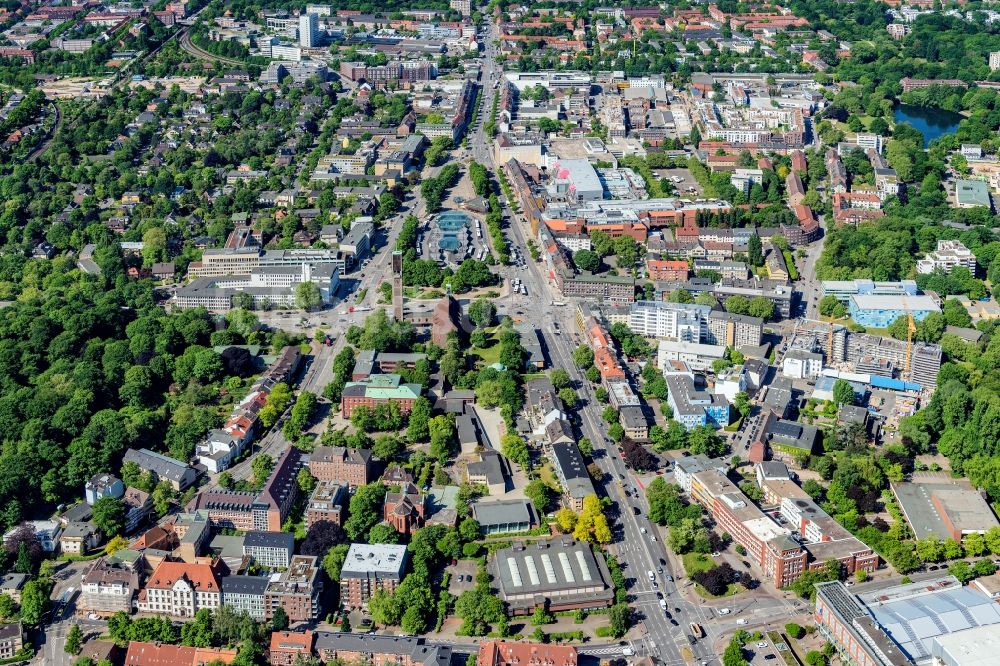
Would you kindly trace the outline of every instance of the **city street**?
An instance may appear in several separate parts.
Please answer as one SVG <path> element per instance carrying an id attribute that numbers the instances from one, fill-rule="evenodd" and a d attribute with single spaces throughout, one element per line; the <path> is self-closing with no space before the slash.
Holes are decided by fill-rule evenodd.
<path id="1" fill-rule="evenodd" d="M 636 599 L 629 604 L 641 617 L 647 633 L 635 650 L 655 655 L 665 664 L 682 664 L 681 647 L 687 645 L 688 622 L 699 622 L 705 627 L 708 637 L 697 642 L 691 649 L 697 658 L 711 664 L 716 658 L 711 648 L 713 627 L 707 622 L 713 615 L 701 605 L 691 604 L 681 597 L 673 583 L 667 582 L 665 576 L 673 574 L 669 564 L 659 565 L 660 560 L 667 562 L 661 538 L 653 542 L 650 537 L 657 532 L 645 517 L 648 508 L 641 494 L 634 501 L 643 513 L 642 517 L 634 516 L 620 480 L 632 486 L 631 477 L 615 447 L 609 447 L 595 457 L 605 476 L 607 494 L 616 502 L 621 530 L 612 549 L 632 583 L 629 592 Z M 542 266 L 529 260 L 527 269 L 518 273 L 532 296 L 526 317 L 540 328 L 551 366 L 566 369 L 578 387 L 590 386 L 572 360 L 572 342 L 569 331 L 575 331 L 574 308 L 554 306 Z M 605 441 L 607 426 L 601 419 L 597 402 L 590 393 L 577 411 L 581 421 L 581 435 L 593 441 L 596 451 L 600 451 Z M 484 95 L 482 109 L 485 114 L 491 107 L 494 93 L 492 84 L 495 61 L 493 44 L 497 34 L 497 26 L 491 23 L 483 69 Z M 480 121 L 469 138 L 473 159 L 496 170 L 489 147 L 490 138 L 484 134 Z M 522 220 L 507 209 L 506 214 L 512 221 L 508 231 L 509 239 L 528 257 L 526 240 L 530 232 Z M 659 606 L 654 593 L 662 589 L 669 607 L 682 609 L 676 614 L 679 627 L 671 626 Z M 663 568 L 664 576 L 657 576 L 659 587 L 654 589 L 645 572 Z M 498 306 L 506 310 L 509 305 L 501 301 Z"/>

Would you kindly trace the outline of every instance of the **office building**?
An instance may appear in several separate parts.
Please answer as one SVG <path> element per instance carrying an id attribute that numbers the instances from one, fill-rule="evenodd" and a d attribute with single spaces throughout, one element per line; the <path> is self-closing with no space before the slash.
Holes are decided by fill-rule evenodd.
<path id="1" fill-rule="evenodd" d="M 669 339 L 693 343 L 701 342 L 703 336 L 702 329 L 707 327 L 707 318 L 712 309 L 708 306 L 692 304 L 681 304 L 662 301 L 636 301 L 629 306 L 629 328 L 635 333 L 644 337 Z"/>
<path id="2" fill-rule="evenodd" d="M 914 296 L 920 293 L 915 280 L 904 280 L 896 282 L 878 282 L 861 279 L 843 281 L 825 281 L 821 283 L 823 297 L 833 296 L 846 306 L 850 301 L 850 297 L 854 295 Z"/>
<path id="3" fill-rule="evenodd" d="M 334 482 L 348 485 L 352 490 L 371 481 L 374 473 L 371 451 L 367 449 L 355 449 L 343 447 L 337 447 L 319 446 L 310 454 L 308 463 L 311 475 L 321 482 Z"/>
<path id="4" fill-rule="evenodd" d="M 685 364 L 690 371 L 708 371 L 712 369 L 713 362 L 725 357 L 726 347 L 722 345 L 701 344 L 692 342 L 664 340 L 660 340 L 657 349 L 657 364 L 659 368 L 664 369 L 671 368 L 671 364 L 679 362 Z"/>
<path id="5" fill-rule="evenodd" d="M 265 603 L 265 594 L 270 578 L 262 576 L 229 575 L 221 578 L 222 594 L 222 603 L 238 613 L 245 613 L 257 621 L 264 621 L 268 615 Z"/>
<path id="6" fill-rule="evenodd" d="M 288 447 L 277 461 L 260 492 L 228 490 L 218 487 L 208 487 L 191 499 L 186 508 L 189 513 L 205 512 L 212 526 L 249 532 L 254 530 L 280 532 L 297 495 L 296 476 L 301 465 L 301 454 L 296 447 Z"/>
<path id="7" fill-rule="evenodd" d="M 144 449 L 130 449 L 124 454 L 123 462 L 135 462 L 143 472 L 151 472 L 156 482 L 167 481 L 175 491 L 185 491 L 195 480 L 197 475 L 195 470 L 191 466 L 172 458 Z"/>
<path id="8" fill-rule="evenodd" d="M 532 504 L 525 500 L 505 500 L 503 501 L 478 501 L 472 505 L 472 515 L 479 525 L 481 534 L 486 535 L 523 532 L 532 528 L 537 522 Z"/>
<path id="9" fill-rule="evenodd" d="M 306 506 L 305 522 L 307 530 L 319 521 L 327 521 L 342 526 L 345 515 L 345 507 L 349 497 L 349 486 L 335 481 L 320 481 L 316 486 Z"/>
<path id="10" fill-rule="evenodd" d="M 162 561 L 155 569 L 138 595 L 137 607 L 140 612 L 150 613 L 180 618 L 191 618 L 201 609 L 217 609 L 221 604 L 221 584 L 222 572 L 217 568 L 218 560 L 212 564 Z"/>
<path id="11" fill-rule="evenodd" d="M 736 348 L 760 346 L 763 336 L 763 320 L 760 318 L 730 313 L 719 310 L 712 310 L 707 317 L 707 330 L 703 332 L 702 343 Z"/>
<path id="12" fill-rule="evenodd" d="M 783 359 L 782 370 L 782 374 L 786 377 L 794 379 L 814 379 L 818 377 L 822 371 L 823 365 L 823 358 L 822 354 L 798 349 L 790 349 L 785 355 Z"/>
<path id="13" fill-rule="evenodd" d="M 476 666 L 517 666 L 521 665 L 568 666 L 578 666 L 578 655 L 575 647 L 533 643 L 497 641 L 485 641 L 480 644 L 476 662 Z"/>
<path id="14" fill-rule="evenodd" d="M 400 374 L 377 374 L 357 382 L 348 382 L 343 389 L 341 396 L 341 413 L 344 418 L 349 418 L 354 409 L 360 406 L 365 406 L 373 409 L 382 404 L 396 404 L 402 414 L 408 414 L 416 400 L 421 396 L 422 386 L 418 384 L 403 383 Z"/>
<path id="15" fill-rule="evenodd" d="M 319 631 L 314 633 L 313 650 L 324 663 L 345 663 L 350 664 L 369 663 L 373 666 L 386 666 L 398 664 L 400 666 L 449 666 L 452 658 L 452 647 L 447 645 L 428 645 L 423 637 L 407 637 L 401 636 Z"/>
<path id="16" fill-rule="evenodd" d="M 81 596 L 77 604 L 79 609 L 89 612 L 106 615 L 122 612 L 131 614 L 135 597 L 139 589 L 139 576 L 143 561 L 141 554 L 127 559 L 119 556 L 125 551 L 119 551 L 116 557 L 100 557 L 83 574 L 81 588 Z"/>
<path id="17" fill-rule="evenodd" d="M 963 536 L 972 533 L 983 534 L 990 529 L 1000 525 L 983 493 L 973 488 L 970 482 L 963 478 L 952 478 L 948 473 L 915 472 L 911 481 L 894 482 L 889 485 L 916 539 L 935 537 L 941 540 L 950 538 L 960 542 Z"/>
<path id="18" fill-rule="evenodd" d="M 544 607 L 551 611 L 606 608 L 614 603 L 614 591 L 607 566 L 602 557 L 596 557 L 589 543 L 575 541 L 569 535 L 528 544 L 516 543 L 510 547 L 497 551 L 487 566 L 499 595 L 514 615 L 530 615 L 536 608 Z"/>
<path id="19" fill-rule="evenodd" d="M 995 662 L 995 652 L 990 651 L 988 638 L 995 639 L 1000 631 L 1000 608 L 994 600 L 972 587 L 964 587 L 953 575 L 887 587 L 856 595 L 841 581 L 818 583 L 814 618 L 821 634 L 834 644 L 846 662 L 866 666 L 973 666 Z M 961 661 L 953 661 L 960 650 L 966 654 Z"/>
<path id="20" fill-rule="evenodd" d="M 24 645 L 24 631 L 20 622 L 14 623 L 0 624 L 0 659 L 12 659 L 21 650 Z"/>
<path id="21" fill-rule="evenodd" d="M 207 647 L 192 647 L 153 642 L 130 641 L 124 662 L 128 666 L 203 666 L 207 664 L 231 664 L 236 658 L 238 653 L 236 649 L 230 649 Z"/>
<path id="22" fill-rule="evenodd" d="M 318 16 L 313 13 L 304 13 L 299 15 L 299 45 L 303 48 L 313 48 L 319 46 L 319 39 Z"/>
<path id="23" fill-rule="evenodd" d="M 311 264 L 303 263 L 297 266 L 265 266 L 253 268 L 249 275 L 235 275 L 198 278 L 176 290 L 170 303 L 179 308 L 192 308 L 203 307 L 212 312 L 225 312 L 242 304 L 242 299 L 252 299 L 254 309 L 267 309 L 271 307 L 288 308 L 298 308 L 297 287 L 303 283 L 312 283 L 317 286 L 322 304 L 333 304 L 340 282 L 341 265 L 334 263 Z"/>

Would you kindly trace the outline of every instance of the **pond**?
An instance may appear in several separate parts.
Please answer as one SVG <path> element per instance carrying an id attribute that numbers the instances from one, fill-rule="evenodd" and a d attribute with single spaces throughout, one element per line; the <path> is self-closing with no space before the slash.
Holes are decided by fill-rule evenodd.
<path id="1" fill-rule="evenodd" d="M 926 148 L 932 140 L 944 135 L 956 132 L 960 121 L 964 118 L 960 114 L 933 107 L 924 107 L 902 104 L 894 110 L 894 118 L 896 122 L 906 122 L 910 124 L 922 133 L 924 137 L 924 147 Z"/>

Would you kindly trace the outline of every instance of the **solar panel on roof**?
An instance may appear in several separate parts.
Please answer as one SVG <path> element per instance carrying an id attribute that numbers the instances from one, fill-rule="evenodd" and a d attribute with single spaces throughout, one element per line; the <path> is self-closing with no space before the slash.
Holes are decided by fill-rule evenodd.
<path id="1" fill-rule="evenodd" d="M 547 580 L 549 584 L 554 584 L 557 582 L 551 558 L 548 554 L 542 554 L 541 557 Z"/>
<path id="2" fill-rule="evenodd" d="M 575 583 L 575 575 L 571 567 L 567 554 L 561 551 L 558 555 L 566 580 L 570 583 Z"/>
<path id="3" fill-rule="evenodd" d="M 535 563 L 531 555 L 526 555 L 524 559 L 528 574 L 529 577 L 533 586 L 539 586 L 540 581 Z"/>
<path id="4" fill-rule="evenodd" d="M 583 580 L 589 582 L 593 580 L 593 577 L 585 557 L 583 551 L 577 550 L 575 554 L 580 567 Z"/>
<path id="5" fill-rule="evenodd" d="M 517 564 L 514 558 L 507 558 L 508 569 L 511 575 L 512 583 L 514 587 L 521 587 L 523 584 Z"/>

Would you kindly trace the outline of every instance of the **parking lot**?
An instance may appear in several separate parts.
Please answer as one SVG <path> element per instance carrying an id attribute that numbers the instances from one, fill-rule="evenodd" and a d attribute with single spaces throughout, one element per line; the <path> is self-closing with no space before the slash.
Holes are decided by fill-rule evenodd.
<path id="1" fill-rule="evenodd" d="M 677 168 L 673 169 L 658 169 L 654 170 L 654 175 L 659 179 L 666 178 L 671 181 L 679 197 L 686 198 L 698 198 L 702 197 L 702 190 L 700 186 L 687 168 Z"/>

